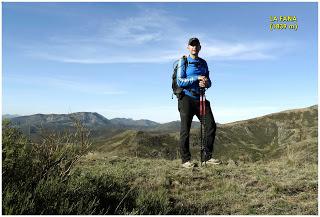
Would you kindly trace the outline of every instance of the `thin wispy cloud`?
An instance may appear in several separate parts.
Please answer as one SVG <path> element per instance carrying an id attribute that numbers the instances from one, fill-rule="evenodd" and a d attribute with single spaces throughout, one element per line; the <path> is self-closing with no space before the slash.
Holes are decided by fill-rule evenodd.
<path id="1" fill-rule="evenodd" d="M 91 36 L 79 36 L 75 37 L 66 35 L 54 36 L 40 43 L 36 42 L 25 50 L 28 55 L 37 58 L 69 63 L 96 64 L 123 63 L 156 63 L 171 62 L 180 57 L 183 53 L 187 53 L 186 48 L 186 42 L 190 35 L 184 27 L 188 21 L 183 18 L 177 17 L 160 10 L 140 10 L 135 16 L 127 17 L 104 21 L 101 21 L 101 24 Z M 204 34 L 200 34 L 203 47 L 202 54 L 206 59 L 221 60 L 248 60 L 271 59 L 276 57 L 279 48 L 288 47 L 288 44 L 283 44 L 265 41 L 248 42 L 244 41 L 238 42 L 230 42 L 226 40 L 213 40 L 211 37 Z"/>
<path id="2" fill-rule="evenodd" d="M 38 86 L 41 87 L 51 88 L 55 90 L 65 90 L 80 93 L 92 94 L 97 95 L 121 95 L 128 93 L 122 89 L 121 90 L 114 87 L 115 86 L 108 83 L 104 85 L 94 84 L 90 84 L 90 81 L 86 82 L 74 81 L 66 78 L 44 77 L 40 77 L 38 76 L 33 78 L 29 77 L 28 78 L 9 76 L 5 78 L 7 83 L 14 83 L 24 85 L 22 86 L 27 87 L 26 85 L 34 87 Z"/>
<path id="3" fill-rule="evenodd" d="M 275 57 L 273 51 L 282 45 L 272 42 L 264 42 L 260 41 L 252 42 L 243 42 L 229 43 L 225 41 L 214 41 L 210 43 L 205 43 L 203 53 L 207 58 L 211 58 L 217 60 L 252 60 L 267 59 L 271 59 Z"/>
<path id="4" fill-rule="evenodd" d="M 152 46 L 153 43 L 166 41 L 169 42 L 174 39 L 169 37 L 173 34 L 179 34 L 180 29 L 177 23 L 177 19 L 167 14 L 162 11 L 156 10 L 142 10 L 138 16 L 130 17 L 129 18 L 112 21 L 102 26 L 102 34 L 103 41 L 112 44 L 119 46 L 146 46 L 149 42 Z"/>

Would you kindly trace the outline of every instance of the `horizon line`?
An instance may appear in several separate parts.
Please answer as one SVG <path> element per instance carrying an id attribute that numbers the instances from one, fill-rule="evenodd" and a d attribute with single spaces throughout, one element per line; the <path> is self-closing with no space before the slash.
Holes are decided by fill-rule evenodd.
<path id="1" fill-rule="evenodd" d="M 38 115 L 69 115 L 79 113 L 96 113 L 102 116 L 108 120 L 119 119 L 125 119 L 129 120 L 138 121 L 145 120 L 154 122 L 160 124 L 164 124 L 174 122 L 180 122 L 180 120 L 174 120 L 166 122 L 159 122 L 148 119 L 140 119 L 128 118 L 120 117 L 110 118 L 110 119 L 101 114 L 97 112 L 93 112 L 83 111 L 81 112 L 63 113 L 38 113 L 26 115 L 12 114 L 2 114 L 1 118 L 2 118 L 3 121 L 3 116 L 15 116 L 20 117 Z M 251 120 L 254 119 L 263 117 L 274 114 L 284 112 L 295 110 L 304 109 L 310 108 L 316 106 L 318 109 L 318 103 L 309 106 L 296 108 L 282 110 L 275 112 L 269 113 L 264 115 L 253 117 L 247 119 L 237 120 L 229 122 L 222 123 L 216 122 L 218 124 L 229 124 L 238 122 Z M 191 121 L 194 122 L 201 122 L 199 121 Z M 17 117 L 12 117 L 15 118 Z"/>

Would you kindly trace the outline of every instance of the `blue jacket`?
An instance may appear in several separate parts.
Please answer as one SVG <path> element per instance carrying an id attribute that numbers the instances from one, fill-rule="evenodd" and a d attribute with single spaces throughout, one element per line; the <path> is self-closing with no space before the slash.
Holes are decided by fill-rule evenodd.
<path id="1" fill-rule="evenodd" d="M 178 63 L 177 78 L 177 85 L 180 87 L 184 88 L 184 93 L 189 96 L 195 99 L 199 99 L 200 89 L 199 85 L 198 76 L 200 75 L 204 76 L 208 78 L 208 84 L 207 88 L 211 87 L 211 81 L 209 75 L 209 71 L 208 66 L 205 60 L 201 58 L 194 59 L 189 56 L 187 58 L 188 63 L 186 69 L 185 59 L 181 58 Z M 197 94 L 196 96 L 193 94 Z"/>

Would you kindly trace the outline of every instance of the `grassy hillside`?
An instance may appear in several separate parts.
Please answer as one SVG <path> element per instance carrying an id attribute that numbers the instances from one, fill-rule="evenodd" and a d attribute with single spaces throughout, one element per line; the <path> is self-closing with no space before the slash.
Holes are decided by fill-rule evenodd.
<path id="1" fill-rule="evenodd" d="M 180 121 L 172 121 L 174 122 L 170 122 L 162 124 L 152 129 L 149 130 L 153 131 L 159 131 L 165 133 L 169 133 L 176 132 L 180 130 Z M 200 122 L 196 121 L 193 121 L 191 125 L 191 129 L 199 129 L 200 127 Z"/>
<path id="2" fill-rule="evenodd" d="M 183 169 L 180 160 L 171 160 L 179 157 L 177 153 L 178 133 L 143 132 L 134 130 L 113 132 L 113 137 L 107 140 L 102 137 L 92 147 L 89 132 L 80 122 L 76 123 L 76 131 L 61 134 L 53 132 L 43 136 L 38 144 L 30 140 L 17 129 L 5 122 L 2 129 L 2 214 L 80 214 L 84 215 L 103 214 L 212 214 L 235 214 L 242 215 L 251 214 L 318 215 L 317 132 L 317 108 L 310 108 L 279 113 L 255 119 L 219 126 L 216 151 L 223 160 L 222 165 Z M 191 147 L 194 152 L 198 155 L 199 147 Z M 192 133 L 193 141 L 197 141 L 197 135 Z"/>
<path id="3" fill-rule="evenodd" d="M 217 133 L 216 150 L 217 155 L 223 158 L 244 159 L 254 161 L 262 159 L 267 160 L 277 158 L 285 154 L 290 153 L 303 159 L 307 159 L 316 163 L 317 159 L 318 129 L 318 110 L 316 105 L 308 108 L 292 110 L 276 113 L 253 119 L 221 125 Z"/>
<path id="4" fill-rule="evenodd" d="M 204 214 L 208 215 L 221 214 L 227 215 L 231 214 L 246 215 L 250 214 L 317 215 L 318 180 L 317 167 L 318 116 L 317 105 L 308 108 L 286 111 L 268 115 L 258 118 L 221 125 L 218 126 L 215 148 L 215 155 L 223 160 L 223 164 L 215 167 L 197 167 L 191 170 L 181 168 L 179 160 L 165 160 L 169 159 L 179 159 L 178 148 L 179 133 L 158 133 L 127 131 L 99 144 L 97 151 L 88 153 L 79 166 L 78 170 L 104 176 L 106 174 L 124 178 L 132 191 L 137 191 L 137 207 L 125 214 Z M 192 129 L 191 134 L 191 151 L 197 164 L 199 154 L 198 137 L 198 130 Z"/>
<path id="5" fill-rule="evenodd" d="M 107 177 L 115 177 L 114 181 L 126 180 L 130 190 L 136 194 L 136 207 L 130 210 L 123 208 L 126 214 L 194 214 L 210 215 L 221 214 L 227 215 L 232 214 L 244 215 L 251 214 L 293 214 L 306 214 L 317 215 L 317 164 L 293 162 L 286 155 L 277 161 L 266 163 L 248 163 L 237 165 L 231 161 L 219 166 L 197 167 L 192 170 L 180 168 L 180 161 L 176 160 L 172 161 L 157 159 L 123 158 L 106 156 L 100 153 L 90 153 L 83 160 L 76 170 L 84 176 Z"/>
<path id="6" fill-rule="evenodd" d="M 297 160 L 313 162 L 317 162 L 317 145 L 318 131 L 317 127 L 318 123 L 318 113 L 317 106 L 313 106 L 308 108 L 286 111 L 248 120 L 226 124 L 218 125 L 215 147 L 215 156 L 225 161 L 231 159 L 235 161 L 252 162 L 263 160 L 270 160 L 277 159 L 284 155 L 290 155 Z M 169 159 L 174 159 L 179 158 L 179 132 L 172 133 L 141 131 L 129 130 L 118 134 L 111 138 L 98 140 L 95 144 L 96 150 L 107 153 L 111 156 L 151 157 L 155 157 Z M 190 148 L 194 159 L 199 159 L 199 129 L 191 129 Z"/>
<path id="7" fill-rule="evenodd" d="M 168 134 L 164 133 L 154 132 L 156 133 L 148 132 L 131 130 L 127 130 L 112 137 L 102 141 L 96 142 L 93 147 L 94 150 L 105 153 L 110 156 L 121 156 L 151 158 L 157 157 L 156 158 L 174 159 L 178 156 L 177 140 Z"/>

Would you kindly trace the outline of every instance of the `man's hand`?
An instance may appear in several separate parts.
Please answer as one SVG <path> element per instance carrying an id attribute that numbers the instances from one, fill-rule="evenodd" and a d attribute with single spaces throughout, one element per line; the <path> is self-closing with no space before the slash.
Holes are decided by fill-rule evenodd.
<path id="1" fill-rule="evenodd" d="M 208 79 L 204 76 L 199 75 L 198 78 L 199 81 L 203 80 L 207 80 Z"/>
<path id="2" fill-rule="evenodd" d="M 208 81 L 200 81 L 199 84 L 200 87 L 203 88 L 207 87 L 208 85 Z"/>
<path id="3" fill-rule="evenodd" d="M 208 85 L 208 79 L 204 76 L 198 76 L 199 84 L 200 87 L 203 88 L 207 87 Z"/>

